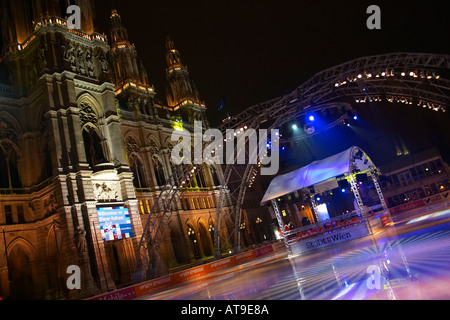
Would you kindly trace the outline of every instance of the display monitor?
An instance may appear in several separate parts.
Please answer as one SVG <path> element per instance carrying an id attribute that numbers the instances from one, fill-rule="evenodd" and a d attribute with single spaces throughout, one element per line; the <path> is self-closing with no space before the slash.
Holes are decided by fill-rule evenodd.
<path id="1" fill-rule="evenodd" d="M 97 211 L 99 222 L 102 238 L 105 241 L 124 239 L 128 238 L 133 237 L 133 235 L 131 223 L 128 208 L 121 206 L 117 207 L 97 207 Z"/>

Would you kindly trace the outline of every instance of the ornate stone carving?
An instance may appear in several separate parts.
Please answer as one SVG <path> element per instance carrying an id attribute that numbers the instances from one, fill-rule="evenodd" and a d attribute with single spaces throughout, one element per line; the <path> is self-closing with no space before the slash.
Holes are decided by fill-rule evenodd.
<path id="1" fill-rule="evenodd" d="M 15 131 L 12 127 L 8 120 L 3 118 L 0 118 L 0 140 L 7 139 L 12 140 L 10 141 L 15 141 L 17 137 L 17 133 Z"/>
<path id="2" fill-rule="evenodd" d="M 87 51 L 86 54 L 86 62 L 87 72 L 90 77 L 93 77 L 94 75 L 94 64 L 91 52 L 89 51 Z"/>
<path id="3" fill-rule="evenodd" d="M 103 182 L 95 182 L 93 185 L 94 193 L 96 200 L 110 201 L 113 200 L 119 200 L 119 193 L 117 189 L 117 187 L 118 187 L 116 182 L 107 182 L 109 183 Z"/>
<path id="4" fill-rule="evenodd" d="M 159 154 L 160 151 L 155 141 L 151 140 L 149 140 L 149 146 L 151 154 Z"/>
<path id="5" fill-rule="evenodd" d="M 63 56 L 65 60 L 69 61 L 71 68 L 71 70 L 75 72 L 77 69 L 76 61 L 75 50 L 74 46 L 69 42 L 68 44 L 64 46 L 65 51 Z"/>
<path id="6" fill-rule="evenodd" d="M 126 151 L 128 155 L 130 155 L 134 152 L 139 152 L 139 147 L 137 143 L 132 136 L 128 136 L 126 139 Z"/>
<path id="7" fill-rule="evenodd" d="M 47 216 L 56 213 L 57 207 L 57 202 L 56 195 L 53 191 L 48 197 L 44 199 L 44 209 L 46 213 Z"/>
<path id="8" fill-rule="evenodd" d="M 87 102 L 82 102 L 79 107 L 80 109 L 80 113 L 79 113 L 82 126 L 87 123 L 91 123 L 95 125 L 98 123 L 98 118 L 93 109 Z"/>
<path id="9" fill-rule="evenodd" d="M 73 239 L 77 249 L 79 253 L 82 253 L 87 252 L 86 233 L 86 231 L 79 226 L 77 226 Z"/>

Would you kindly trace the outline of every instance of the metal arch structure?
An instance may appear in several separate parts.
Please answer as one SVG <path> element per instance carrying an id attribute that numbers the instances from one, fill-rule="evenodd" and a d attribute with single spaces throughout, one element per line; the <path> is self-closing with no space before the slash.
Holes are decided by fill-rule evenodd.
<path id="1" fill-rule="evenodd" d="M 269 121 L 273 121 L 271 128 L 282 125 L 306 113 L 331 108 L 342 98 L 352 97 L 357 101 L 369 99 L 377 100 L 383 97 L 389 100 L 393 98 L 410 99 L 410 104 L 414 98 L 417 104 L 431 109 L 445 111 L 449 103 L 450 81 L 440 73 L 447 75 L 450 68 L 450 55 L 421 54 L 409 53 L 395 53 L 356 59 L 318 73 L 289 94 L 251 107 L 230 119 L 218 128 L 223 132 L 229 129 L 239 130 L 239 128 L 247 127 L 251 118 L 251 128 L 259 128 L 260 124 Z M 237 253 L 240 249 L 238 228 L 241 222 L 241 208 L 247 187 L 251 182 L 256 171 L 254 165 L 249 164 L 243 174 L 241 184 L 238 189 L 233 211 L 228 214 L 234 214 L 234 248 Z M 216 256 L 221 256 L 220 240 L 218 231 L 215 239 L 216 249 Z M 225 178 L 234 169 L 234 165 L 228 165 L 225 169 Z M 219 202 L 216 213 L 216 219 L 220 221 L 222 215 Z"/>
<path id="2" fill-rule="evenodd" d="M 259 129 L 264 124 L 267 129 L 276 128 L 308 112 L 335 107 L 345 99 L 352 98 L 356 101 L 368 99 L 387 99 L 394 98 L 405 99 L 427 108 L 445 112 L 450 103 L 450 54 L 393 53 L 359 58 L 319 72 L 290 93 L 274 99 L 253 106 L 230 118 L 217 128 L 225 135 L 232 130 L 238 134 L 245 128 Z M 154 276 L 161 242 L 173 211 L 172 202 L 183 189 L 182 181 L 200 165 L 187 165 L 184 171 L 175 170 L 161 191 L 152 209 L 139 244 L 135 268 L 136 281 Z M 217 258 L 222 257 L 221 235 L 225 219 L 229 219 L 232 227 L 229 237 L 234 243 L 235 252 L 239 252 L 239 227 L 241 219 L 241 208 L 247 188 L 256 174 L 259 165 L 248 164 L 242 176 L 240 186 L 232 192 L 228 188 L 229 180 L 234 168 L 234 164 L 228 164 L 225 168 L 216 209 L 214 242 Z M 235 200 L 230 211 L 228 201 L 231 196 Z M 232 135 L 231 139 L 237 138 Z"/>
<path id="3" fill-rule="evenodd" d="M 364 95 L 386 95 L 416 97 L 439 106 L 444 107 L 449 105 L 450 80 L 439 74 L 443 72 L 449 72 L 450 66 L 450 55 L 444 54 L 395 53 L 359 58 L 322 71 L 315 75 L 288 94 L 253 106 L 232 117 L 218 128 L 223 131 L 227 129 L 234 129 L 242 127 L 252 119 L 259 118 L 260 122 L 294 113 L 312 106 L 323 104 L 344 96 L 357 97 Z"/>

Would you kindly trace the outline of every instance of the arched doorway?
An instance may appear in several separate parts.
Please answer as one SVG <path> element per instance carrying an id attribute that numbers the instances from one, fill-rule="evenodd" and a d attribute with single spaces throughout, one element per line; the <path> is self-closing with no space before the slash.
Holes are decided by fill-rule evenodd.
<path id="1" fill-rule="evenodd" d="M 179 265 L 182 264 L 187 263 L 188 261 L 186 254 L 185 245 L 184 241 L 179 231 L 174 228 L 170 227 L 170 237 L 172 246 L 176 261 Z"/>
<path id="2" fill-rule="evenodd" d="M 11 298 L 19 300 L 36 299 L 33 275 L 34 252 L 30 244 L 24 240 L 18 240 L 10 244 L 8 252 L 8 262 L 10 281 L 10 286 Z"/>
<path id="3" fill-rule="evenodd" d="M 58 232 L 55 228 L 54 225 L 49 231 L 47 238 L 47 262 L 48 288 L 50 288 L 50 291 L 46 298 L 53 299 L 57 299 L 62 298 L 64 293 L 64 289 L 67 289 L 65 285 L 65 274 L 62 269 L 60 251 L 60 244 L 57 243 L 62 241 L 60 239 L 58 242 Z"/>
<path id="4" fill-rule="evenodd" d="M 206 257 L 210 257 L 214 255 L 214 250 L 212 241 L 209 233 L 207 229 L 203 223 L 199 221 L 198 225 L 199 233 L 200 245 L 204 256 Z"/>

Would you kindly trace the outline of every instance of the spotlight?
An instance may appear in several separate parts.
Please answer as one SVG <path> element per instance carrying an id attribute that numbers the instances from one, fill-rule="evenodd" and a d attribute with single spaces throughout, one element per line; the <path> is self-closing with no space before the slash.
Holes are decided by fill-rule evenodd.
<path id="1" fill-rule="evenodd" d="M 312 115 L 310 115 L 309 118 L 310 121 L 315 121 L 315 117 Z"/>
<path id="2" fill-rule="evenodd" d="M 344 189 L 341 189 L 341 192 L 344 193 L 346 192 L 346 189 L 342 188 Z"/>
<path id="3" fill-rule="evenodd" d="M 353 117 L 354 120 L 357 120 L 358 118 L 357 114 L 356 116 L 355 114 Z"/>
<path id="4" fill-rule="evenodd" d="M 319 201 L 322 199 L 319 197 L 317 197 L 316 200 Z"/>
<path id="5" fill-rule="evenodd" d="M 292 125 L 292 129 L 297 130 L 297 126 L 298 125 L 294 124 Z"/>
<path id="6" fill-rule="evenodd" d="M 308 123 L 306 125 L 305 123 L 304 130 L 307 134 L 313 134 L 315 132 L 315 128 L 312 124 Z"/>

